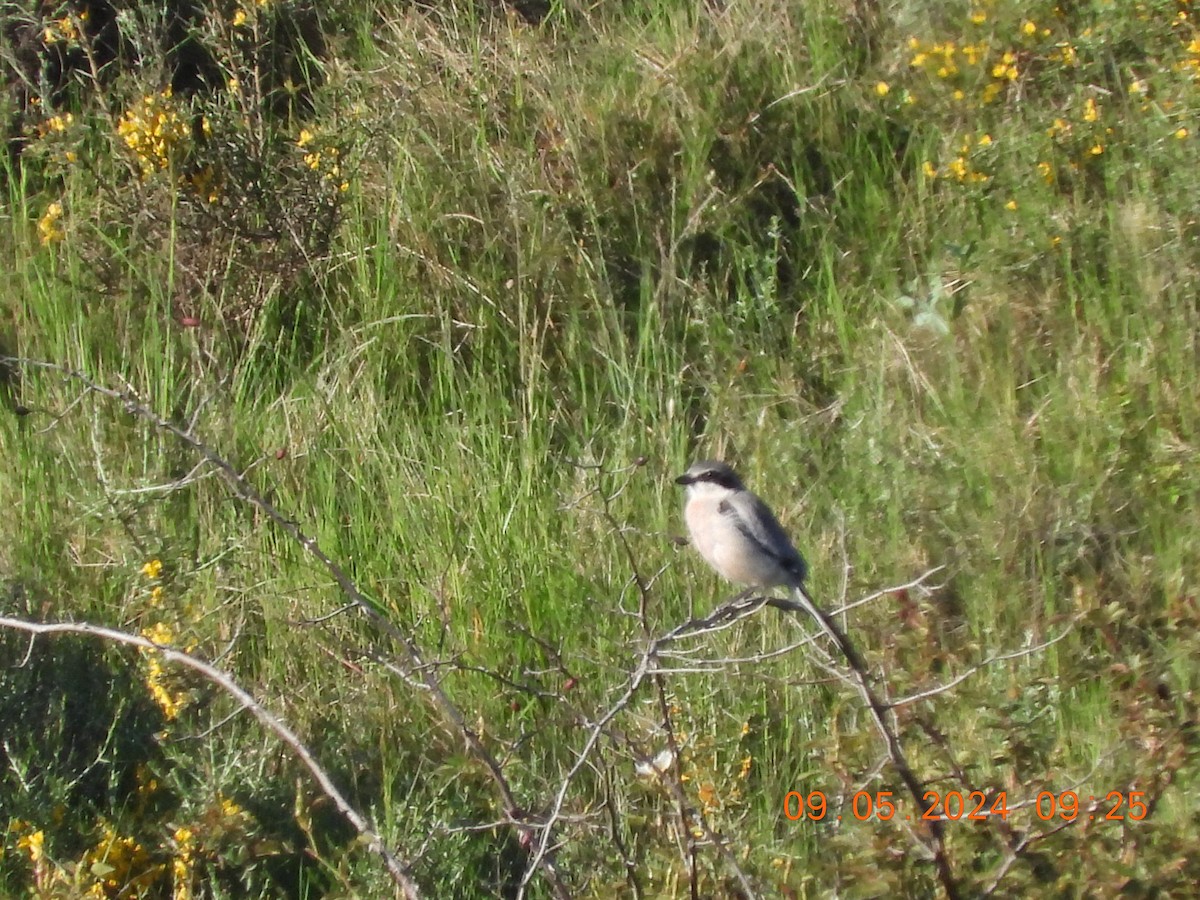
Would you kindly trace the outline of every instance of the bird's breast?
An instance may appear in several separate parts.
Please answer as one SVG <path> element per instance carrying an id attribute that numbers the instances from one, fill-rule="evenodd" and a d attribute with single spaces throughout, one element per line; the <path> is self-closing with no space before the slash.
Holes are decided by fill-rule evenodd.
<path id="1" fill-rule="evenodd" d="M 731 518 L 720 510 L 720 498 L 697 497 L 689 501 L 685 508 L 685 519 L 696 551 L 725 579 L 737 584 L 759 587 L 767 587 L 787 581 L 788 577 L 777 561 L 744 533 Z"/>

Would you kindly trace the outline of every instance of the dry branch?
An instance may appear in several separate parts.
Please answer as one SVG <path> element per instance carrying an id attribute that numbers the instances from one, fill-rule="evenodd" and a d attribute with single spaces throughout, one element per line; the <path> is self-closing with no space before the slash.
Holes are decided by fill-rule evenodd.
<path id="1" fill-rule="evenodd" d="M 291 729 L 222 671 L 188 653 L 159 644 L 138 635 L 88 623 L 39 623 L 0 615 L 0 627 L 36 635 L 76 634 L 98 638 L 109 642 L 137 647 L 146 651 L 158 652 L 167 660 L 196 672 L 230 696 L 243 709 L 249 712 L 266 728 L 278 737 L 310 772 L 324 794 L 331 800 L 338 811 L 363 839 L 368 850 L 380 857 L 396 885 L 409 900 L 419 900 L 423 895 L 409 873 L 411 865 L 388 849 L 383 839 L 342 794 L 308 748 Z"/>
<path id="2" fill-rule="evenodd" d="M 523 805 L 518 802 L 499 762 L 490 752 L 442 687 L 436 672 L 427 662 L 415 638 L 398 627 L 363 593 L 340 565 L 336 562 L 293 520 L 285 516 L 224 458 L 197 437 L 189 427 L 183 428 L 160 416 L 141 403 L 131 391 L 118 390 L 99 384 L 83 373 L 53 362 L 0 355 L 0 362 L 11 366 L 57 373 L 83 386 L 84 390 L 119 402 L 127 412 L 174 436 L 210 463 L 224 478 L 235 496 L 258 509 L 321 564 L 338 585 L 346 598 L 399 645 L 403 653 L 406 668 L 423 687 L 447 723 L 459 734 L 471 755 L 483 765 L 491 777 L 508 820 L 527 840 L 536 824 L 530 821 Z M 544 848 L 536 861 L 539 869 L 557 899 L 571 896 Z"/>

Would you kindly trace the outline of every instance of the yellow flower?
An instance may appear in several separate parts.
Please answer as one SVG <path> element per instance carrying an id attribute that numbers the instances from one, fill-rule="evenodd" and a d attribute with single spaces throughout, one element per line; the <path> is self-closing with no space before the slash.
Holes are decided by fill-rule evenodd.
<path id="1" fill-rule="evenodd" d="M 937 170 L 930 161 L 925 160 L 922 167 L 923 172 L 927 178 L 937 178 Z"/>
<path id="2" fill-rule="evenodd" d="M 1174 132 L 1174 137 L 1181 140 L 1186 139 L 1190 133 L 1187 127 L 1181 127 Z"/>
<path id="3" fill-rule="evenodd" d="M 151 592 L 151 604 L 154 606 L 160 606 L 163 600 L 164 592 L 161 585 L 156 585 Z"/>
<path id="4" fill-rule="evenodd" d="M 18 848 L 28 851 L 31 863 L 35 865 L 45 858 L 44 843 L 44 833 L 41 829 L 19 839 L 17 843 Z"/>
<path id="5" fill-rule="evenodd" d="M 298 147 L 302 148 L 311 143 L 314 138 L 313 132 L 306 128 L 300 131 L 296 142 Z"/>
<path id="6" fill-rule="evenodd" d="M 245 24 L 248 19 L 248 16 L 245 10 L 240 8 L 235 12 L 231 22 L 234 28 L 240 27 Z"/>
<path id="7" fill-rule="evenodd" d="M 192 900 L 193 896 L 192 885 L 194 862 L 194 833 L 188 827 L 179 827 L 174 833 L 174 838 L 178 845 L 178 851 L 172 862 L 172 869 L 173 889 L 172 900 Z"/>
<path id="8" fill-rule="evenodd" d="M 1027 20 L 1022 24 L 1022 30 L 1025 35 L 1030 36 L 1036 34 L 1037 30 L 1036 24 L 1033 21 Z"/>
<path id="9" fill-rule="evenodd" d="M 1146 85 L 1144 80 L 1138 79 L 1129 84 L 1128 91 L 1131 94 L 1139 94 L 1144 93 L 1146 89 Z"/>
<path id="10" fill-rule="evenodd" d="M 1083 116 L 1083 120 L 1087 122 L 1095 122 L 1099 117 L 1099 111 L 1094 98 L 1088 97 L 1085 102 Z"/>
<path id="11" fill-rule="evenodd" d="M 989 146 L 994 142 L 990 134 L 985 134 L 978 139 L 979 146 Z"/>
<path id="12" fill-rule="evenodd" d="M 65 234 L 59 222 L 63 216 L 63 204 L 59 201 L 54 201 L 49 204 L 45 213 L 38 222 L 38 229 L 40 241 L 44 246 L 65 239 Z"/>
<path id="13" fill-rule="evenodd" d="M 987 21 L 987 14 L 981 10 L 976 10 L 970 14 L 970 21 L 976 25 L 980 25 Z"/>
<path id="14" fill-rule="evenodd" d="M 190 138 L 190 128 L 187 122 L 171 102 L 171 90 L 167 89 L 158 94 L 144 96 L 125 111 L 117 123 L 117 132 L 136 157 L 144 175 L 154 171 L 169 168 L 176 154 L 175 150 Z"/>
<path id="15" fill-rule="evenodd" d="M 44 29 L 42 35 L 45 45 L 51 45 L 60 41 L 78 43 L 81 38 L 81 34 L 71 17 L 67 16 L 54 21 Z M 87 22 L 87 12 L 85 11 L 78 16 L 81 22 Z"/>
<path id="16" fill-rule="evenodd" d="M 1049 184 L 1053 179 L 1052 165 L 1046 161 L 1040 161 L 1037 165 L 1039 173 L 1045 182 Z"/>
<path id="17" fill-rule="evenodd" d="M 170 626 L 164 623 L 160 623 L 142 629 L 142 636 L 154 643 L 159 645 L 166 646 L 170 645 L 174 640 L 174 635 Z"/>
<path id="18" fill-rule="evenodd" d="M 992 66 L 990 71 L 993 78 L 999 80 L 1016 80 L 1019 74 L 1019 69 L 1016 63 L 1016 56 L 1010 51 L 1006 51 L 1001 58 L 1001 61 Z"/>
<path id="19" fill-rule="evenodd" d="M 886 81 L 878 81 L 875 86 L 875 91 L 878 96 L 883 97 L 889 93 L 890 87 Z"/>
<path id="20" fill-rule="evenodd" d="M 174 888 L 171 900 L 193 900 L 194 895 L 191 888 L 191 860 L 174 859 L 172 863 L 172 872 L 174 883 Z"/>
<path id="21" fill-rule="evenodd" d="M 142 652 L 145 657 L 146 668 L 145 682 L 153 698 L 168 721 L 174 720 L 187 703 L 187 695 L 172 693 L 166 683 L 166 673 L 162 665 L 159 654 L 142 648 Z M 142 630 L 142 636 L 159 646 L 170 646 L 175 640 L 175 636 L 170 626 L 164 623 L 159 623 Z"/>
<path id="22" fill-rule="evenodd" d="M 1104 152 L 1104 148 L 1102 144 L 1097 143 L 1091 147 L 1089 151 L 1091 155 L 1096 156 L 1100 155 Z"/>
<path id="23" fill-rule="evenodd" d="M 155 659 L 150 659 L 147 665 L 146 683 L 154 700 L 159 706 L 167 720 L 175 720 L 183 706 L 183 698 L 174 697 L 163 684 L 164 672 L 160 663 Z"/>
<path id="24" fill-rule="evenodd" d="M 1016 201 L 1010 199 L 1005 205 L 1005 209 L 1010 211 L 1014 211 L 1019 207 Z"/>
<path id="25" fill-rule="evenodd" d="M 147 577 L 153 579 L 158 578 L 162 570 L 162 564 L 159 559 L 155 558 L 144 564 L 140 572 Z"/>
<path id="26" fill-rule="evenodd" d="M 121 835 L 108 822 L 101 825 L 101 834 L 95 846 L 85 854 L 86 870 L 96 874 L 103 886 L 114 892 L 121 889 L 131 889 L 135 884 L 154 877 L 148 852 L 134 837 Z M 113 896 L 110 892 L 102 891 L 94 895 L 100 897 Z M 134 895 L 131 890 L 121 896 Z M 139 890 L 136 895 L 143 895 Z"/>

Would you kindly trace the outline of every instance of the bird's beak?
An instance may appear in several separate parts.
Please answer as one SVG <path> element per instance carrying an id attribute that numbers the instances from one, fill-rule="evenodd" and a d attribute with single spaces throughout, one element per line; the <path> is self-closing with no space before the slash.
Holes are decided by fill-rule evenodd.
<path id="1" fill-rule="evenodd" d="M 694 478 L 686 473 L 674 479 L 675 483 L 681 485 L 688 485 L 694 482 Z"/>

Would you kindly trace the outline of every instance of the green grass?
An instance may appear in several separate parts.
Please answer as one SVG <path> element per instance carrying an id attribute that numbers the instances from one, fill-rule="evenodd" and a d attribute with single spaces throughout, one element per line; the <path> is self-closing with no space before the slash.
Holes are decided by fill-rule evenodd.
<path id="1" fill-rule="evenodd" d="M 1022 836 L 1040 834 L 1004 872 L 997 895 L 1150 896 L 1184 892 L 1196 879 L 1195 689 L 1200 350 L 1196 14 L 1185 4 L 969 5 L 770 2 L 724 9 L 666 1 L 590 9 L 560 3 L 539 26 L 467 5 L 336 10 L 312 103 L 261 115 L 246 48 L 221 31 L 205 37 L 245 94 L 198 94 L 183 111 L 208 115 L 216 139 L 144 178 L 89 89 L 71 92 L 72 128 L 37 139 L 5 174 L 0 350 L 77 369 L 194 432 L 309 535 L 438 667 L 442 686 L 532 814 L 545 813 L 595 721 L 622 695 L 646 638 L 710 610 L 730 594 L 685 546 L 674 477 L 694 457 L 726 457 L 774 506 L 810 561 L 812 594 L 829 608 L 942 567 L 928 592 L 889 593 L 849 614 L 849 627 L 894 697 L 927 690 L 988 659 L 1068 635 L 1034 654 L 992 662 L 948 692 L 897 711 L 901 741 L 931 790 L 1006 790 L 1010 807 L 1048 792 L 1145 791 L 1155 808 L 1146 822 L 1043 823 L 1026 806 L 998 824 L 948 822 L 948 849 L 966 897 L 987 889 Z M 57 373 L 20 367 L 6 380 L 0 426 L 0 612 L 34 620 L 87 620 L 136 632 L 160 623 L 287 720 L 400 854 L 430 897 L 513 895 L 528 859 L 505 818 L 495 785 L 427 694 L 399 675 L 403 655 L 378 624 L 351 610 L 326 571 L 174 437 Z M 213 688 L 171 671 L 157 683 L 146 656 L 73 639 L 0 634 L 3 819 L 0 894 L 167 897 L 187 882 L 199 897 L 384 897 L 387 875 L 283 750 Z M 893 789 L 902 815 L 913 814 L 856 694 L 794 649 L 800 626 L 769 609 L 689 645 L 696 659 L 764 658 L 665 675 L 665 698 L 683 746 L 682 786 L 762 896 L 930 896 L 934 870 L 899 823 L 857 822 L 834 798 Z M 568 791 L 556 864 L 578 896 L 688 896 L 677 808 L 664 781 L 638 780 L 634 764 L 665 747 L 659 696 L 649 683 L 613 721 Z M 696 848 L 700 896 L 739 896 L 730 865 L 704 840 Z M 790 821 L 781 812 L 787 791 L 824 791 L 842 823 Z M 179 180 L 208 161 L 224 173 L 222 201 L 208 205 Z M 107 88 L 114 109 L 159 87 L 150 64 Z M 42 245 L 37 224 L 53 200 L 63 201 L 65 239 Z M 178 719 L 166 719 L 151 690 L 156 683 L 187 702 Z M 956 72 L 914 59 L 955 42 Z M 1011 51 L 1019 76 L 995 75 Z M 987 43 L 975 65 L 961 48 Z M 198 835 L 189 856 L 177 829 Z"/>

